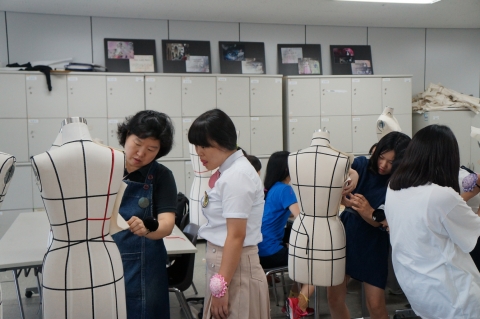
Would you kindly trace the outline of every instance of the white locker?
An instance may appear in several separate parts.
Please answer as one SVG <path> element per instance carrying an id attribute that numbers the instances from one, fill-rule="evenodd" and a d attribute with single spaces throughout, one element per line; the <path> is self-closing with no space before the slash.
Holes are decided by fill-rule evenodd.
<path id="1" fill-rule="evenodd" d="M 321 102 L 321 116 L 342 115 L 351 115 L 351 78 L 323 78 L 320 80 Z"/>
<path id="2" fill-rule="evenodd" d="M 176 118 L 171 118 L 175 130 L 174 139 L 174 143 L 172 149 L 168 155 L 165 157 L 172 158 L 182 158 L 183 156 L 183 148 L 182 127 L 182 119 L 178 117 Z"/>
<path id="3" fill-rule="evenodd" d="M 380 115 L 383 109 L 382 107 L 381 84 L 381 78 L 352 78 L 352 115 Z"/>
<path id="4" fill-rule="evenodd" d="M 208 110 L 216 108 L 216 78 L 204 76 L 205 77 L 182 77 L 182 116 L 189 117 L 196 117 Z"/>
<path id="5" fill-rule="evenodd" d="M 44 74 L 39 73 L 30 73 L 25 76 L 27 92 L 27 114 L 29 118 L 63 118 L 67 117 L 67 96 L 66 77 L 63 75 L 59 75 L 51 74 L 50 78 L 51 78 L 52 91 L 48 90 L 46 79 Z"/>
<path id="6" fill-rule="evenodd" d="M 193 170 L 193 166 L 191 162 L 192 161 L 186 161 L 184 162 L 185 180 L 185 193 L 184 193 L 188 198 L 190 195 L 191 189 L 195 175 Z"/>
<path id="7" fill-rule="evenodd" d="M 312 134 L 321 128 L 320 117 L 289 117 L 287 124 L 287 144 L 285 150 L 293 152 L 309 147 L 311 143 Z"/>
<path id="8" fill-rule="evenodd" d="M 168 161 L 160 160 L 159 162 L 172 171 L 172 173 L 174 177 L 177 189 L 177 192 L 181 192 L 185 194 L 186 194 L 187 198 L 189 193 L 185 193 L 186 189 L 185 186 L 185 162 L 183 161 Z"/>
<path id="9" fill-rule="evenodd" d="M 479 172 L 480 170 L 480 144 L 476 139 L 470 138 L 470 168 L 474 171 Z M 477 116 L 472 116 L 471 121 L 471 126 L 473 126 L 479 128 L 480 126 L 480 115 L 475 115 Z M 466 166 L 468 165 L 464 164 L 462 164 Z"/>
<path id="10" fill-rule="evenodd" d="M 250 116 L 282 116 L 282 78 L 266 77 L 250 77 Z"/>
<path id="11" fill-rule="evenodd" d="M 111 118 L 107 119 L 107 135 L 108 133 L 107 140 L 107 144 L 112 147 L 123 151 L 123 147 L 119 144 L 117 136 L 118 126 L 118 124 L 123 123 L 124 119 L 125 118 L 109 119 Z"/>
<path id="12" fill-rule="evenodd" d="M 304 79 L 299 79 L 296 78 L 292 79 L 288 79 L 286 86 L 286 90 L 285 94 L 287 98 L 288 108 L 288 114 L 285 115 L 290 117 L 311 116 L 320 116 L 320 79 L 316 78 Z"/>
<path id="13" fill-rule="evenodd" d="M 326 117 L 321 117 L 321 128 L 327 129 L 330 133 L 330 145 L 335 148 L 343 152 L 352 152 L 352 126 L 350 125 L 351 121 L 351 116 L 330 116 Z M 375 130 L 375 127 L 371 128 Z"/>
<path id="14" fill-rule="evenodd" d="M 61 127 L 62 119 L 28 119 L 28 131 L 29 153 L 29 157 L 34 156 L 44 152 L 50 149 L 57 136 L 60 131 Z"/>
<path id="15" fill-rule="evenodd" d="M 0 83 L 1 111 L 0 118 L 27 118 L 25 76 L 24 74 L 0 74 Z"/>
<path id="16" fill-rule="evenodd" d="M 274 152 L 283 150 L 282 125 L 282 119 L 281 115 L 276 117 L 251 117 L 251 154 L 256 156 L 261 155 L 270 155 Z"/>
<path id="17" fill-rule="evenodd" d="M 124 118 L 136 114 L 137 112 L 145 109 L 145 102 L 144 77 L 141 75 L 129 75 L 121 76 L 117 75 L 115 76 L 111 75 L 106 77 L 107 83 L 107 113 L 109 118 L 118 118 L 116 117 Z"/>
<path id="18" fill-rule="evenodd" d="M 382 109 L 385 107 L 393 107 L 395 110 L 395 114 L 408 114 L 412 112 L 412 79 L 408 77 L 409 78 L 382 78 Z"/>
<path id="19" fill-rule="evenodd" d="M 108 145 L 108 132 L 107 119 L 105 118 L 86 118 L 87 124 L 92 140 L 99 139 L 102 144 L 107 145 Z"/>
<path id="20" fill-rule="evenodd" d="M 0 152 L 8 153 L 16 157 L 17 162 L 29 162 L 28 144 L 28 140 L 27 119 L 0 119 L 0 136 L 3 138 L 0 138 Z"/>
<path id="21" fill-rule="evenodd" d="M 67 75 L 68 105 L 68 116 L 73 117 L 82 117 L 86 118 L 91 117 L 107 117 L 107 94 L 105 76 L 103 75 Z"/>
<path id="22" fill-rule="evenodd" d="M 363 115 L 361 116 L 352 116 L 352 143 L 353 153 L 358 154 L 368 154 L 369 150 L 373 144 L 378 142 L 377 138 L 376 129 L 376 123 L 379 115 Z"/>
<path id="23" fill-rule="evenodd" d="M 250 131 L 250 117 L 231 117 L 232 122 L 234 123 L 237 134 L 237 142 L 238 146 L 245 150 L 249 155 L 251 150 Z"/>
<path id="24" fill-rule="evenodd" d="M 259 158 L 260 161 L 262 166 L 260 173 L 260 177 L 263 185 L 263 184 L 265 177 L 266 170 L 269 158 L 270 157 L 265 157 L 267 158 Z"/>
<path id="25" fill-rule="evenodd" d="M 231 117 L 234 116 L 249 116 L 250 108 L 249 83 L 249 77 L 220 77 L 220 76 L 215 79 L 217 79 L 217 108 L 222 110 Z"/>
<path id="26" fill-rule="evenodd" d="M 183 150 L 183 158 L 190 159 L 189 146 L 188 136 L 188 132 L 192 124 L 195 119 L 193 118 L 183 118 L 182 121 L 182 129 L 181 134 L 182 132 Z"/>
<path id="27" fill-rule="evenodd" d="M 31 165 L 21 166 L 17 165 L 6 196 L 1 208 L 3 210 L 26 209 L 32 209 L 33 205 L 32 183 L 31 174 Z"/>
<path id="28" fill-rule="evenodd" d="M 181 117 L 181 105 L 182 101 L 181 88 L 181 76 L 155 76 L 145 75 L 145 104 L 147 110 L 154 110 L 165 113 L 171 117 Z"/>
<path id="29" fill-rule="evenodd" d="M 399 123 L 399 124 L 403 134 L 404 133 L 409 136 L 412 137 L 412 115 L 411 113 L 409 114 L 394 114 L 394 116 L 397 120 Z"/>

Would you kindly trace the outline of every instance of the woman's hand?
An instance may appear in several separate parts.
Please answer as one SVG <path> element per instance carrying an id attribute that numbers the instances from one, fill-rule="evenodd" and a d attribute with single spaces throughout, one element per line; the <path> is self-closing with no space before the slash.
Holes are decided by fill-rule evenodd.
<path id="1" fill-rule="evenodd" d="M 351 207 L 357 211 L 364 219 L 372 220 L 372 215 L 374 211 L 374 210 L 370 205 L 368 201 L 363 195 L 359 194 L 350 194 L 350 199 Z"/>
<path id="2" fill-rule="evenodd" d="M 351 193 L 356 187 L 359 179 L 359 175 L 358 174 L 355 170 L 351 169 L 349 171 L 349 180 L 347 180 L 345 185 L 343 189 L 342 195 L 346 195 Z"/>
<path id="3" fill-rule="evenodd" d="M 210 311 L 213 318 L 214 319 L 227 319 L 228 315 L 229 315 L 228 306 L 228 288 L 224 296 L 220 298 L 217 298 L 213 296 L 211 296 L 212 301 L 211 304 Z"/>
<path id="4" fill-rule="evenodd" d="M 130 231 L 136 235 L 142 237 L 146 236 L 150 231 L 147 229 L 146 228 L 142 220 L 139 218 L 135 216 L 132 216 L 127 222 L 130 227 Z"/>

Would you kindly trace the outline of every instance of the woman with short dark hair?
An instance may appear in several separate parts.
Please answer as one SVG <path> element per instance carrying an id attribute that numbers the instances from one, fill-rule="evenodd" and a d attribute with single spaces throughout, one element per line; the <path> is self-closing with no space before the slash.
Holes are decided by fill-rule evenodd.
<path id="1" fill-rule="evenodd" d="M 385 211 L 390 231 L 390 239 L 392 247 L 392 260 L 397 278 L 415 313 L 423 318 L 478 318 L 480 313 L 480 275 L 469 254 L 475 246 L 480 235 L 480 218 L 472 211 L 459 194 L 458 176 L 460 163 L 458 146 L 455 136 L 448 127 L 440 125 L 430 125 L 417 132 L 407 150 L 404 159 L 391 179 L 386 198 Z M 473 185 L 478 193 L 479 189 L 478 185 Z"/>
<path id="2" fill-rule="evenodd" d="M 119 143 L 125 148 L 125 163 L 124 182 L 127 184 L 118 213 L 128 222 L 130 229 L 112 235 L 120 251 L 124 269 L 127 312 L 127 318 L 170 318 L 169 308 L 168 277 L 166 269 L 167 255 L 163 240 L 167 236 L 172 232 L 175 221 L 175 213 L 177 209 L 177 191 L 174 179 L 171 171 L 155 160 L 168 154 L 172 147 L 174 128 L 168 115 L 154 111 L 147 110 L 139 112 L 118 125 L 118 135 Z"/>
<path id="3" fill-rule="evenodd" d="M 256 171 L 238 147 L 235 127 L 229 116 L 217 108 L 201 114 L 192 124 L 188 133 L 188 141 L 194 145 L 202 164 L 209 170 L 219 169 L 211 177 L 209 183 L 212 189 L 206 192 L 202 200 L 203 212 L 208 222 L 200 228 L 199 235 L 207 241 L 206 261 L 207 265 L 207 283 L 204 313 L 203 318 L 225 319 L 228 317 L 240 319 L 244 318 L 259 319 L 270 318 L 270 305 L 267 281 L 259 260 L 257 244 L 263 239 L 260 230 L 264 204 L 263 185 Z"/>

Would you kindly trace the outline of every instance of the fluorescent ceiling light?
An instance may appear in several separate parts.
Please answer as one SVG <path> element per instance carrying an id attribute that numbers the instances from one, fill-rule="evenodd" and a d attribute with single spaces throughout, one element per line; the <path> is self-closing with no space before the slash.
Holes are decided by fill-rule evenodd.
<path id="1" fill-rule="evenodd" d="M 439 1 L 441 0 L 334 0 L 337 1 L 343 1 L 362 2 L 370 2 L 389 3 L 396 3 L 415 4 L 431 4 Z"/>

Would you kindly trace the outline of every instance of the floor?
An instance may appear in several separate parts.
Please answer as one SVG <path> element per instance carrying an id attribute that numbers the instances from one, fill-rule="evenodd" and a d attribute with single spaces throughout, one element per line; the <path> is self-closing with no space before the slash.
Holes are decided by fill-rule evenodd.
<path id="1" fill-rule="evenodd" d="M 0 284 L 3 300 L 3 319 L 14 319 L 21 318 L 15 292 L 15 287 L 12 272 L 2 272 L 0 275 Z M 38 294 L 34 294 L 31 298 L 26 298 L 24 295 L 26 287 L 36 287 L 36 280 L 32 272 L 27 278 L 22 274 L 19 279 L 23 299 L 22 297 L 26 319 L 36 318 L 40 318 L 40 299 Z M 196 260 L 194 274 L 194 282 L 198 292 L 198 296 L 204 296 L 205 282 L 204 273 L 205 275 L 205 243 L 201 242 L 198 245 L 198 252 L 196 255 Z M 361 295 L 361 284 L 355 281 L 351 281 L 349 285 L 349 292 L 347 296 L 347 302 L 352 318 L 362 318 Z M 387 306 L 391 319 L 396 309 L 405 309 L 405 306 L 408 302 L 403 294 L 397 295 L 386 293 Z M 180 319 L 185 317 L 174 294 L 170 293 L 170 307 L 172 319 Z M 320 309 L 319 318 L 330 318 L 326 298 L 325 288 L 320 288 Z M 271 318 L 287 318 L 281 311 L 282 301 L 280 301 L 280 306 L 276 306 L 273 295 L 270 289 L 271 309 Z M 186 297 L 197 297 L 194 292 L 191 286 L 185 293 Z M 280 284 L 277 284 L 277 290 L 280 300 L 283 300 L 283 292 Z M 194 313 L 201 307 L 197 305 L 193 305 L 192 309 Z M 287 288 L 291 282 L 287 277 Z M 313 318 L 313 316 L 307 318 Z"/>

